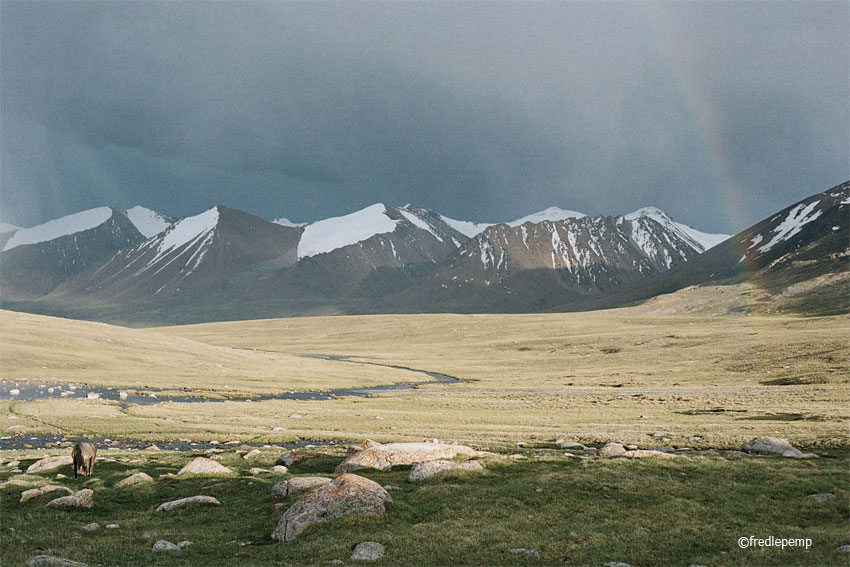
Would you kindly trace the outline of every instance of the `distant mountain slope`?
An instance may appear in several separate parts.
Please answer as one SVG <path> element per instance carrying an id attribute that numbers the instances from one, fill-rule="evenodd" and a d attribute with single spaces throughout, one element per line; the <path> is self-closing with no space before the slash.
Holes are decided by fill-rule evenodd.
<path id="1" fill-rule="evenodd" d="M 44 295 L 69 278 L 84 271 L 123 248 L 140 241 L 144 238 L 124 212 L 116 208 L 100 207 L 60 218 L 30 228 L 17 230 L 4 242 L 0 258 L 0 284 L 4 299 L 17 298 L 36 298 Z"/>
<path id="2" fill-rule="evenodd" d="M 550 207 L 546 209 L 502 224 L 515 227 L 519 226 L 527 222 L 537 223 L 547 221 L 555 221 L 564 220 L 570 218 L 580 218 L 587 215 L 574 211 L 562 209 L 558 207 Z M 495 223 L 475 222 L 452 219 L 441 215 L 442 220 L 450 226 L 470 238 L 475 237 L 489 227 L 501 223 Z"/>
<path id="3" fill-rule="evenodd" d="M 643 209 L 625 217 L 597 217 L 575 216 L 556 221 L 529 222 L 516 226 L 501 224 L 490 227 L 468 242 L 432 274 L 414 294 L 418 303 L 429 308 L 434 305 L 460 306 L 467 302 L 476 308 L 499 309 L 501 305 L 513 309 L 536 309 L 556 304 L 582 301 L 589 296 L 611 293 L 693 258 L 704 250 L 704 245 L 697 240 L 690 227 L 675 223 L 659 209 Z"/>
<path id="4" fill-rule="evenodd" d="M 656 277 L 616 299 L 618 303 L 643 299 L 689 286 L 714 282 L 733 282 L 750 281 L 777 293 L 792 285 L 818 278 L 826 274 L 838 274 L 850 271 L 850 182 L 846 182 L 824 192 L 816 194 L 787 207 L 710 249 L 693 260 Z M 811 295 L 819 294 L 825 303 L 848 304 L 850 299 L 846 286 L 838 285 L 829 290 L 810 289 Z"/>
<path id="5" fill-rule="evenodd" d="M 273 278 L 261 283 L 252 295 L 267 297 L 375 297 L 403 289 L 420 280 L 466 240 L 465 236 L 451 227 L 436 213 L 409 205 L 398 208 L 377 204 L 345 216 L 322 220 L 305 227 L 298 249 L 299 261 L 295 266 L 283 270 Z"/>
<path id="6" fill-rule="evenodd" d="M 136 245 L 119 251 L 101 265 L 68 282 L 52 295 L 52 299 L 84 296 L 94 300 L 133 301 L 165 298 L 184 295 L 195 296 L 211 290 L 220 291 L 234 286 L 232 279 L 254 270 L 275 269 L 293 264 L 296 260 L 296 248 L 302 229 L 281 226 L 243 212 L 217 206 L 200 214 L 182 219 L 158 235 Z"/>
<path id="7" fill-rule="evenodd" d="M 141 206 L 136 206 L 125 211 L 130 220 L 141 234 L 147 238 L 154 236 L 162 232 L 176 221 L 174 218 Z"/>

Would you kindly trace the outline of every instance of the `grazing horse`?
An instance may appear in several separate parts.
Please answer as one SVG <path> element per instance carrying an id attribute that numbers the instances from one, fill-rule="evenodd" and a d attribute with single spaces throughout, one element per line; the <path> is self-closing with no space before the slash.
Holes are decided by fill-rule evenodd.
<path id="1" fill-rule="evenodd" d="M 97 447 L 90 443 L 79 442 L 75 444 L 72 451 L 72 457 L 74 469 L 74 476 L 77 478 L 78 473 L 88 476 L 92 476 L 94 465 L 96 459 Z"/>

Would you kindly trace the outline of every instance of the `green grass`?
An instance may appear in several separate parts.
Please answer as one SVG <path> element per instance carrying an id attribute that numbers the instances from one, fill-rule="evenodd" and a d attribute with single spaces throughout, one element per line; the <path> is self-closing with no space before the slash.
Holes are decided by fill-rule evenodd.
<path id="1" fill-rule="evenodd" d="M 377 565 L 564 565 L 599 565 L 612 560 L 635 565 L 846 565 L 846 557 L 834 549 L 848 542 L 846 527 L 850 486 L 846 472 L 847 454 L 840 452 L 814 460 L 751 457 L 739 459 L 684 457 L 674 460 L 578 460 L 544 448 L 523 448 L 528 460 L 486 459 L 484 474 L 449 475 L 417 486 L 406 483 L 407 467 L 358 473 L 379 483 L 399 486 L 384 516 L 379 518 L 353 516 L 315 526 L 291 543 L 273 543 L 270 537 L 280 513 L 272 513 L 270 486 L 282 477 L 248 476 L 249 463 L 233 452 L 225 453 L 223 463 L 239 469 L 233 476 L 158 480 L 154 485 L 120 490 L 112 488 L 117 481 L 141 469 L 152 476 L 175 471 L 191 458 L 189 454 L 111 451 L 107 455 L 142 460 L 138 463 L 98 463 L 94 478 L 58 481 L 74 489 L 89 485 L 95 492 L 95 507 L 89 510 L 57 511 L 43 507 L 45 500 L 19 505 L 20 487 L 2 487 L 2 536 L 0 543 L 4 565 L 20 565 L 31 555 L 50 553 L 95 565 L 322 565 L 333 559 L 347 560 L 354 545 L 364 540 L 385 543 L 388 553 Z M 812 538 L 812 549 L 738 549 L 737 538 L 749 535 Z M 323 455 L 294 464 L 290 473 L 330 475 L 342 456 L 339 449 L 322 449 Z M 163 514 L 153 511 L 163 501 L 204 493 L 220 499 L 221 507 L 194 506 Z M 158 539 L 193 541 L 193 545 L 175 553 L 154 553 L 150 547 Z M 89 522 L 121 524 L 121 529 L 85 533 L 75 529 Z M 540 562 L 519 558 L 508 551 L 519 546 L 539 551 Z M 807 497 L 810 493 L 833 492 L 837 498 L 820 504 Z M 272 465 L 276 452 L 265 449 L 259 465 Z"/>

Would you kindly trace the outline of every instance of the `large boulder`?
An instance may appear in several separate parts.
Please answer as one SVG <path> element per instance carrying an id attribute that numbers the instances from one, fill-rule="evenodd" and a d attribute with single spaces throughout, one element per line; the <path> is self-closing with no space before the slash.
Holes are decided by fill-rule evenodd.
<path id="1" fill-rule="evenodd" d="M 440 460 L 434 461 L 427 461 L 414 464 L 408 476 L 408 482 L 416 483 L 442 473 L 450 471 L 482 471 L 483 469 L 480 463 L 476 461 L 459 462 Z"/>
<path id="2" fill-rule="evenodd" d="M 93 491 L 90 489 L 83 489 L 73 494 L 52 500 L 46 504 L 47 507 L 66 508 L 75 508 L 79 507 L 86 508 L 91 508 L 93 505 Z"/>
<path id="3" fill-rule="evenodd" d="M 21 495 L 20 503 L 23 504 L 33 499 L 49 493 L 53 493 L 60 492 L 70 496 L 73 492 L 67 487 L 55 485 L 46 485 L 44 486 L 23 491 Z"/>
<path id="4" fill-rule="evenodd" d="M 157 507 L 156 511 L 160 512 L 164 511 L 168 511 L 190 504 L 196 503 L 200 504 L 221 505 L 220 501 L 213 497 L 204 495 L 199 495 L 166 502 Z"/>
<path id="5" fill-rule="evenodd" d="M 395 465 L 410 465 L 414 463 L 442 459 L 451 459 L 458 455 L 466 455 L 471 457 L 484 456 L 489 456 L 490 453 L 476 451 L 468 446 L 435 442 L 381 444 L 367 439 L 358 447 L 350 448 L 345 460 L 336 469 L 337 474 L 354 471 L 366 468 L 385 470 Z"/>
<path id="6" fill-rule="evenodd" d="M 325 477 L 307 476 L 309 477 L 296 477 L 276 483 L 272 488 L 271 493 L 272 500 L 281 500 L 294 493 L 300 491 L 330 483 L 332 479 Z"/>
<path id="7" fill-rule="evenodd" d="M 317 487 L 300 497 L 281 517 L 271 538 L 278 541 L 293 541 L 304 531 L 314 524 L 328 521 L 351 514 L 360 514 L 376 516 L 384 514 L 386 502 L 392 502 L 391 495 L 377 483 L 363 477 L 351 474 L 341 474 L 328 483 Z"/>
<path id="8" fill-rule="evenodd" d="M 55 456 L 43 458 L 29 466 L 26 471 L 27 474 L 39 473 L 55 469 L 64 466 L 69 466 L 73 464 L 72 456 Z"/>
<path id="9" fill-rule="evenodd" d="M 153 483 L 154 481 L 152 477 L 143 472 L 139 472 L 128 477 L 122 480 L 116 484 L 116 488 L 123 488 L 136 485 Z"/>
<path id="10" fill-rule="evenodd" d="M 205 475 L 230 474 L 234 471 L 211 459 L 204 457 L 196 457 L 182 468 L 177 474 L 182 475 L 192 474 Z"/>
<path id="11" fill-rule="evenodd" d="M 600 457 L 607 458 L 623 456 L 626 452 L 626 449 L 621 444 L 612 442 L 604 445 L 598 449 L 597 454 Z"/>
<path id="12" fill-rule="evenodd" d="M 759 437 L 746 442 L 742 445 L 741 450 L 748 453 L 763 454 L 774 454 L 786 457 L 808 458 L 816 455 L 809 453 L 803 453 L 798 449 L 794 447 L 786 440 L 780 438 L 770 437 Z"/>

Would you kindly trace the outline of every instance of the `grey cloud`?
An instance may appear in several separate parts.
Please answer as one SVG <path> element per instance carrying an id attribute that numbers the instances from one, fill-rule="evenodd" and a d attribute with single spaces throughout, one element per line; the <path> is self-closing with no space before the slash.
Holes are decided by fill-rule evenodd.
<path id="1" fill-rule="evenodd" d="M 701 229 L 734 231 L 784 205 L 848 178 L 848 8 L 846 3 L 793 4 L 499 3 L 6 3 L 2 5 L 0 56 L 3 71 L 0 104 L 0 185 L 3 220 L 26 225 L 106 202 L 128 207 L 138 202 L 176 215 L 191 214 L 217 202 L 269 217 L 283 215 L 299 220 L 344 213 L 377 201 L 415 204 L 473 220 L 510 219 L 553 204 L 590 213 L 619 214 L 650 203 Z M 711 142 L 723 149 L 742 213 L 734 222 L 717 208 L 731 189 L 719 186 Z M 717 139 L 705 138 L 708 125 Z"/>

